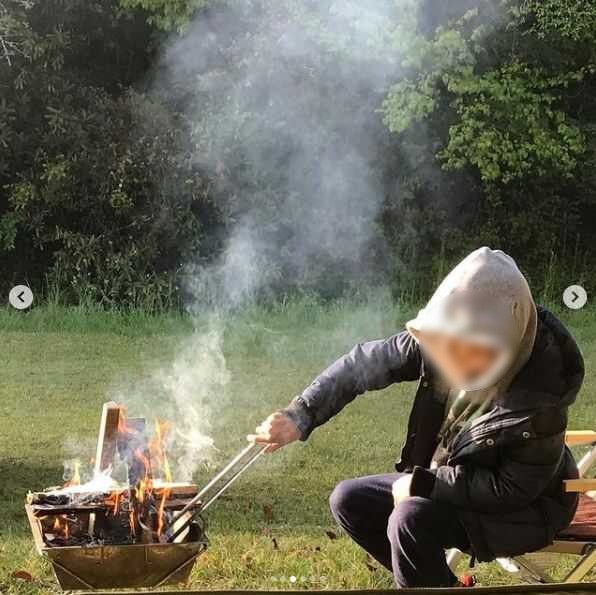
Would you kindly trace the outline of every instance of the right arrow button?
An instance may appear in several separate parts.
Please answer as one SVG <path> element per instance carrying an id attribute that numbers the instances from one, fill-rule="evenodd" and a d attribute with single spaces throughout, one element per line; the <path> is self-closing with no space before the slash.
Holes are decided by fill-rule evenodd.
<path id="1" fill-rule="evenodd" d="M 565 305 L 569 308 L 574 310 L 578 310 L 582 308 L 586 305 L 588 296 L 586 290 L 582 286 L 578 285 L 571 285 L 564 290 L 563 297 L 563 301 Z"/>

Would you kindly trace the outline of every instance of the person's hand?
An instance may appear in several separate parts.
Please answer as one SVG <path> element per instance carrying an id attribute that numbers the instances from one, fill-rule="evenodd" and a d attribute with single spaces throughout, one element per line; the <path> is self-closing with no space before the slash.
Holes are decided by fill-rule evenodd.
<path id="1" fill-rule="evenodd" d="M 271 415 L 260 425 L 255 429 L 255 434 L 246 436 L 248 441 L 256 443 L 267 444 L 266 452 L 272 452 L 284 446 L 301 438 L 301 433 L 297 426 L 288 416 L 281 412 L 276 412 Z"/>
<path id="2" fill-rule="evenodd" d="M 394 504 L 396 507 L 404 500 L 411 496 L 410 491 L 412 476 L 411 474 L 406 474 L 401 477 L 393 483 L 392 492 L 394 500 Z"/>

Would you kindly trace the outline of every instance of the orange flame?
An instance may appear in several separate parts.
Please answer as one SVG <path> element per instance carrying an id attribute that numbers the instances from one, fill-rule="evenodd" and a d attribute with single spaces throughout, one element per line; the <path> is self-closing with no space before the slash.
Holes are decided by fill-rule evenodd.
<path id="1" fill-rule="evenodd" d="M 130 486 L 130 496 L 134 498 L 135 504 L 129 509 L 129 522 L 131 534 L 135 536 L 139 522 L 146 524 L 145 516 L 149 509 L 153 509 L 154 501 L 150 498 L 154 495 L 158 499 L 156 524 L 154 527 L 158 536 L 163 534 L 166 523 L 166 506 L 171 494 L 172 472 L 168 459 L 166 449 L 166 438 L 171 424 L 155 420 L 153 436 L 145 448 L 137 448 L 132 455 L 142 464 L 142 479 L 134 486 Z M 121 435 L 125 436 L 137 433 L 136 429 L 128 424 L 126 419 L 125 410 L 121 408 L 121 413 L 118 425 L 118 430 Z M 108 502 L 114 515 L 120 510 L 120 495 L 110 495 Z M 153 479 L 157 470 L 164 485 L 156 489 Z"/>
<path id="2" fill-rule="evenodd" d="M 155 420 L 155 435 L 149 446 L 152 459 L 156 461 L 161 468 L 163 474 L 163 478 L 166 483 L 172 483 L 172 473 L 167 456 L 165 444 L 165 438 L 170 427 L 168 423 Z M 156 530 L 159 537 L 162 535 L 165 525 L 165 507 L 171 493 L 171 488 L 166 486 L 162 489 L 157 514 L 157 526 Z"/>
<path id="3" fill-rule="evenodd" d="M 117 515 L 119 511 L 122 492 L 115 491 L 110 494 L 106 500 L 106 506 L 110 507 L 110 511 L 113 516 Z"/>
<path id="4" fill-rule="evenodd" d="M 57 516 L 53 524 L 53 532 L 57 535 L 67 540 L 69 538 L 70 532 L 69 528 L 68 519 L 64 516 Z"/>
<path id="5" fill-rule="evenodd" d="M 136 518 L 135 513 L 133 509 L 131 509 L 129 513 L 129 524 L 131 532 L 131 535 L 134 537 L 136 534 Z"/>
<path id="6" fill-rule="evenodd" d="M 81 484 L 81 476 L 80 471 L 81 465 L 80 461 L 75 461 L 74 466 L 74 470 L 72 478 L 65 483 L 64 486 L 65 487 L 77 486 Z"/>
<path id="7" fill-rule="evenodd" d="M 167 422 L 160 422 L 159 420 L 155 420 L 155 433 L 154 437 L 149 444 L 149 449 L 152 460 L 155 460 L 161 468 L 165 482 L 172 482 L 172 475 L 170 466 L 168 461 L 165 444 L 165 439 L 170 426 Z"/>
<path id="8" fill-rule="evenodd" d="M 166 503 L 169 498 L 171 491 L 170 489 L 164 488 L 160 501 L 158 510 L 157 525 L 157 532 L 158 536 L 161 536 L 163 532 L 165 524 L 165 507 Z"/>
<path id="9" fill-rule="evenodd" d="M 128 426 L 126 419 L 126 409 L 120 405 L 120 414 L 118 420 L 118 432 L 121 434 L 130 434 L 134 432 L 134 429 Z"/>
<path id="10" fill-rule="evenodd" d="M 135 457 L 142 463 L 144 475 L 135 488 L 135 495 L 138 502 L 142 504 L 145 500 L 146 497 L 151 495 L 153 490 L 153 482 L 151 476 L 151 466 L 150 461 L 144 453 L 138 448 L 134 453 Z"/>

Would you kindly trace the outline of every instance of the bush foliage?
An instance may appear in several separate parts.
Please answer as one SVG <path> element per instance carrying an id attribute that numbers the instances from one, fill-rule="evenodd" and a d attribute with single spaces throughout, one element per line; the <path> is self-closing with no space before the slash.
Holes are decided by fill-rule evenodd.
<path id="1" fill-rule="evenodd" d="M 161 309 L 180 304 L 180 279 L 185 263 L 207 263 L 219 260 L 226 232 L 250 208 L 260 215 L 257 222 L 280 255 L 296 249 L 289 216 L 307 199 L 299 194 L 289 197 L 283 171 L 293 145 L 280 126 L 279 113 L 266 107 L 258 93 L 220 84 L 196 91 L 203 103 L 189 116 L 187 86 L 157 87 L 150 82 L 162 65 L 163 47 L 204 19 L 225 19 L 234 12 L 234 23 L 218 41 L 218 57 L 207 56 L 201 68 L 202 80 L 216 81 L 224 62 L 240 74 L 245 64 L 245 42 L 265 32 L 271 13 L 282 14 L 307 35 L 313 51 L 282 63 L 285 77 L 304 83 L 300 117 L 329 117 L 338 124 L 359 117 L 376 136 L 368 152 L 382 187 L 383 201 L 375 223 L 386 257 L 379 268 L 379 251 L 372 248 L 363 253 L 364 280 L 390 283 L 397 294 L 417 297 L 427 293 L 449 265 L 470 249 L 485 243 L 508 250 L 522 262 L 535 288 L 551 299 L 567 284 L 581 282 L 596 290 L 596 276 L 589 267 L 596 252 L 596 7 L 590 0 L 388 0 L 380 35 L 372 32 L 366 57 L 351 40 L 352 31 L 327 30 L 315 17 L 323 5 L 331 12 L 334 2 L 312 3 L 308 0 L 256 0 L 250 3 L 210 0 L 6 0 L 0 7 L 0 268 L 3 291 L 16 282 L 28 282 L 39 292 L 54 288 L 66 302 Z M 332 266 L 313 257 L 299 273 L 279 257 L 279 269 L 271 270 L 276 293 L 317 288 L 332 298 L 347 290 L 341 259 Z M 372 89 L 355 84 L 348 89 L 334 71 L 355 72 L 378 68 L 392 73 Z M 338 125 L 316 142 L 336 146 L 357 141 Z M 226 145 L 214 151 L 213 125 L 227 126 Z M 224 100 L 227 95 L 248 92 L 235 113 Z"/>

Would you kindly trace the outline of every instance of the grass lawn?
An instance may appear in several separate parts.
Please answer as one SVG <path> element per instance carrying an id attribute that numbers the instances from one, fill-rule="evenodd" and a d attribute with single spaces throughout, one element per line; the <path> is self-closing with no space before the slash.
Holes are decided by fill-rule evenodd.
<path id="1" fill-rule="evenodd" d="M 137 386 L 157 368 L 169 366 L 192 329 L 189 321 L 179 317 L 150 318 L 140 315 L 106 314 L 45 308 L 25 314 L 0 310 L 0 478 L 0 593 L 51 593 L 57 591 L 49 566 L 35 552 L 23 510 L 25 493 L 62 482 L 62 462 L 75 447 L 83 458 L 91 457 L 102 404 L 125 386 Z M 191 587 L 207 589 L 244 588 L 376 588 L 392 586 L 389 574 L 370 562 L 359 548 L 338 533 L 328 511 L 327 496 L 341 478 L 390 471 L 402 441 L 414 386 L 400 385 L 358 399 L 337 418 L 314 433 L 308 443 L 295 445 L 259 461 L 209 512 L 211 546 L 193 571 Z M 284 405 L 308 383 L 313 375 L 359 340 L 386 336 L 398 329 L 411 311 L 394 307 L 382 300 L 362 306 L 339 303 L 327 308 L 306 301 L 282 306 L 271 312 L 256 310 L 237 315 L 227 322 L 224 347 L 230 382 L 221 393 L 209 395 L 214 439 L 219 450 L 216 463 L 223 463 L 244 444 L 244 436 L 269 412 Z M 581 398 L 571 412 L 570 428 L 596 428 L 596 310 L 562 314 L 579 340 L 587 361 L 587 379 Z M 475 571 L 482 584 L 502 584 L 512 580 L 492 564 L 479 566 Z M 205 481 L 214 471 L 203 468 L 196 480 Z M 15 578 L 16 571 L 27 571 L 33 580 Z"/>

